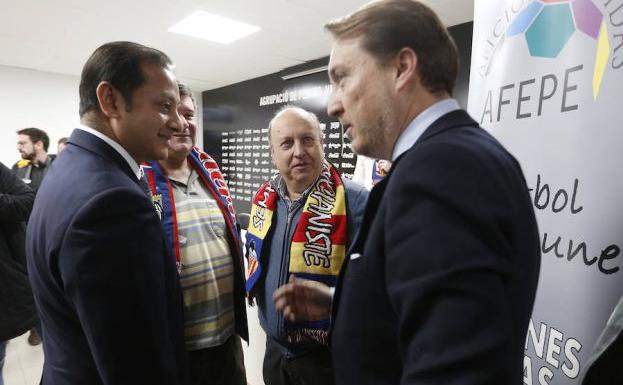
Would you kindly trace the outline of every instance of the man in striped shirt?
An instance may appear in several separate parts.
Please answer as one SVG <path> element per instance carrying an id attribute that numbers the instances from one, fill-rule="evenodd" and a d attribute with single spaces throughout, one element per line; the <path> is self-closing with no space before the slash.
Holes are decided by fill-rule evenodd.
<path id="1" fill-rule="evenodd" d="M 239 336 L 248 341 L 247 319 L 244 298 L 244 278 L 241 247 L 237 231 L 231 197 L 216 163 L 206 154 L 194 147 L 196 127 L 194 116 L 196 106 L 190 90 L 185 85 L 179 85 L 181 104 L 178 111 L 188 123 L 183 132 L 176 133 L 170 141 L 169 157 L 166 161 L 152 162 L 145 170 L 153 201 L 161 217 L 172 256 L 176 258 L 184 298 L 185 338 L 192 385 L 216 384 L 247 385 L 242 350 Z"/>

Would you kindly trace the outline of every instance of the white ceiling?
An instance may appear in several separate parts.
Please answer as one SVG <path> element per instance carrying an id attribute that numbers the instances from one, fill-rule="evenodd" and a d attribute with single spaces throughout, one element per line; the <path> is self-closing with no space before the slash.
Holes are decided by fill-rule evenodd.
<path id="1" fill-rule="evenodd" d="M 329 54 L 330 40 L 322 27 L 327 21 L 346 15 L 368 1 L 362 0 L 211 0 L 207 1 L 193 0 L 162 1 L 144 0 L 20 0 L 0 0 L 0 65 L 78 76 L 83 64 L 94 49 L 105 42 L 119 40 L 130 40 L 160 49 L 168 54 L 176 64 L 178 78 L 187 83 L 196 91 L 212 89 L 275 72 Z M 228 45 L 223 45 L 167 32 L 168 28 L 196 10 L 202 10 L 259 26 L 262 31 Z M 426 0 L 448 26 L 473 20 L 474 0 Z"/>

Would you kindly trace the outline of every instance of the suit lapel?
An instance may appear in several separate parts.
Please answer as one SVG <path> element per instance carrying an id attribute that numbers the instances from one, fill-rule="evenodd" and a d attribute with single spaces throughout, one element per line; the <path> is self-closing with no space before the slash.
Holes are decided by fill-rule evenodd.
<path id="1" fill-rule="evenodd" d="M 332 304 L 332 319 L 335 320 L 337 309 L 339 304 L 340 294 L 344 278 L 350 258 L 351 254 L 363 252 L 364 243 L 381 201 L 390 177 L 394 168 L 393 166 L 388 175 L 373 187 L 369 195 L 364 214 L 361 227 L 353 243 L 348 250 L 346 257 L 339 274 Z"/>

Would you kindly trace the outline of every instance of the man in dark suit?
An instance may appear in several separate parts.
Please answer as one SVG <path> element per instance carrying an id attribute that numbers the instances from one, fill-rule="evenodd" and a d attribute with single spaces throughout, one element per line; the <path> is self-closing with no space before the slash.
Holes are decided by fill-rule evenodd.
<path id="1" fill-rule="evenodd" d="M 27 230 L 27 253 L 29 274 L 43 327 L 45 359 L 42 384 L 186 384 L 186 370 L 182 318 L 182 299 L 173 256 L 168 254 L 159 220 L 151 203 L 139 182 L 141 174 L 138 162 L 166 158 L 169 138 L 187 123 L 178 114 L 179 94 L 170 59 L 160 51 L 130 42 L 113 42 L 99 47 L 91 56 L 83 68 L 79 92 L 81 125 L 73 131 L 63 154 L 52 167 L 39 190 Z"/>
<path id="2" fill-rule="evenodd" d="M 339 118 L 357 153 L 379 159 L 390 159 L 394 162 L 389 175 L 372 189 L 360 233 L 349 253 L 333 302 L 332 348 L 337 384 L 442 384 L 446 385 L 521 384 L 524 343 L 536 289 L 540 259 L 537 227 L 526 184 L 518 162 L 450 98 L 458 70 L 457 50 L 445 27 L 429 7 L 412 0 L 385 0 L 371 3 L 345 18 L 326 25 L 335 38 L 329 65 L 332 93 L 328 108 L 329 114 Z M 309 286 L 292 284 L 276 293 L 276 300 L 290 318 L 306 317 L 319 302 Z"/>

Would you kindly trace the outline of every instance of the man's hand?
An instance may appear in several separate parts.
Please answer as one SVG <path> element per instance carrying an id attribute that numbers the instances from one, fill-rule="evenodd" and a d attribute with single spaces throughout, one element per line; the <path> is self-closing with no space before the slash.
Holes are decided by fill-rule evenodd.
<path id="1" fill-rule="evenodd" d="M 329 286 L 319 282 L 298 278 L 291 274 L 289 283 L 288 283 L 275 290 L 273 297 L 277 311 L 283 312 L 285 318 L 292 322 L 297 321 L 314 321 L 328 319 L 330 314 L 333 294 Z"/>

